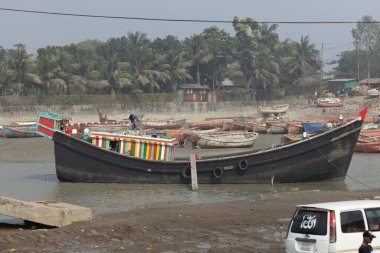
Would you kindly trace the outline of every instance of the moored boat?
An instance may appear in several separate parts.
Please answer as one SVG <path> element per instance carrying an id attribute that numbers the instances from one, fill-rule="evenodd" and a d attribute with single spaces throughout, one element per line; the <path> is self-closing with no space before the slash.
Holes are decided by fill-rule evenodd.
<path id="1" fill-rule="evenodd" d="M 272 114 L 276 116 L 279 115 L 285 114 L 289 108 L 289 104 L 280 104 L 282 105 L 266 106 L 259 106 L 257 109 L 259 114 L 264 115 L 268 115 Z"/>
<path id="2" fill-rule="evenodd" d="M 206 135 L 202 135 L 197 143 L 200 148 L 236 148 L 251 147 L 254 143 L 258 136 L 258 133 L 252 132 L 245 132 L 239 131 L 237 132 L 226 132 Z"/>
<path id="3" fill-rule="evenodd" d="M 2 135 L 7 138 L 23 138 L 40 137 L 40 135 L 36 133 L 36 124 L 32 125 L 24 126 L 3 126 Z"/>
<path id="4" fill-rule="evenodd" d="M 148 120 L 142 120 L 141 122 L 142 128 L 147 129 L 151 128 L 154 129 L 178 129 L 183 127 L 185 123 L 185 119 L 150 119 L 152 120 L 146 119 Z"/>
<path id="5" fill-rule="evenodd" d="M 347 173 L 366 111 L 364 111 L 359 118 L 311 137 L 288 145 L 268 148 L 263 150 L 253 150 L 229 153 L 211 156 L 203 156 L 196 162 L 197 178 L 199 183 L 243 184 L 262 183 L 289 183 L 334 180 L 343 180 Z M 175 160 L 151 160 L 124 154 L 108 150 L 76 137 L 54 129 L 46 129 L 52 132 L 54 147 L 56 174 L 60 181 L 98 183 L 153 183 L 166 184 L 191 183 L 190 159 Z"/>
<path id="6" fill-rule="evenodd" d="M 343 103 L 341 99 L 333 97 L 324 97 L 316 99 L 315 104 L 319 107 L 342 107 L 343 105 Z"/>

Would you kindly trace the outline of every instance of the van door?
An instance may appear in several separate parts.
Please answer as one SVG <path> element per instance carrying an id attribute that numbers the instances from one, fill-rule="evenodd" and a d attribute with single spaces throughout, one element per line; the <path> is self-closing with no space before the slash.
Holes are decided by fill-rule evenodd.
<path id="1" fill-rule="evenodd" d="M 366 230 L 365 226 L 364 215 L 362 210 L 353 210 L 349 211 L 344 211 L 340 213 L 340 229 L 337 229 L 337 241 L 335 245 L 331 245 L 334 250 L 348 252 L 356 252 L 360 246 L 362 242 L 362 233 Z"/>
<path id="2" fill-rule="evenodd" d="M 328 252 L 329 243 L 328 224 L 328 210 L 309 209 L 299 208 L 296 213 L 293 217 L 286 242 L 286 250 L 288 253 L 309 252 Z"/>

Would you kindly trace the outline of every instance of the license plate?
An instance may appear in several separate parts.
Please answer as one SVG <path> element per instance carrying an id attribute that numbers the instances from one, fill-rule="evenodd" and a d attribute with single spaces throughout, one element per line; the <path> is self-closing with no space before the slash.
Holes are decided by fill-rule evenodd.
<path id="1" fill-rule="evenodd" d="M 300 247 L 301 250 L 304 251 L 309 252 L 313 252 L 314 250 L 314 245 L 310 243 L 305 242 L 301 242 Z"/>

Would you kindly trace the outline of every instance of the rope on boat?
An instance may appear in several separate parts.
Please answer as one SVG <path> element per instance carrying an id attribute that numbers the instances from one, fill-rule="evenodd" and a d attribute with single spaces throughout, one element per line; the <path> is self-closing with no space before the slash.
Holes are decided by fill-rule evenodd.
<path id="1" fill-rule="evenodd" d="M 321 155 L 321 156 L 339 172 L 343 175 L 344 174 L 341 169 L 336 166 L 335 164 L 331 163 L 328 159 L 320 150 L 311 140 L 312 139 L 308 139 L 308 140 Z M 374 190 L 379 190 L 379 188 L 374 187 L 364 183 L 352 177 L 346 173 L 346 177 L 350 178 L 350 179 L 359 184 L 366 187 L 370 188 Z M 355 134 L 358 139 L 358 136 L 356 132 L 355 133 Z M 351 133 L 353 132 L 352 130 Z"/>

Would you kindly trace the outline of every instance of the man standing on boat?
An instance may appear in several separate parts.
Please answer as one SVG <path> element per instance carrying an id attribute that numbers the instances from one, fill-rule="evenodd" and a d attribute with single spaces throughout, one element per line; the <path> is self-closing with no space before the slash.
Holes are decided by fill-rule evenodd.
<path id="1" fill-rule="evenodd" d="M 136 121 L 138 120 L 136 115 L 132 114 L 131 115 L 130 113 L 129 118 L 131 122 L 132 131 L 133 130 L 137 130 L 137 128 Z"/>

